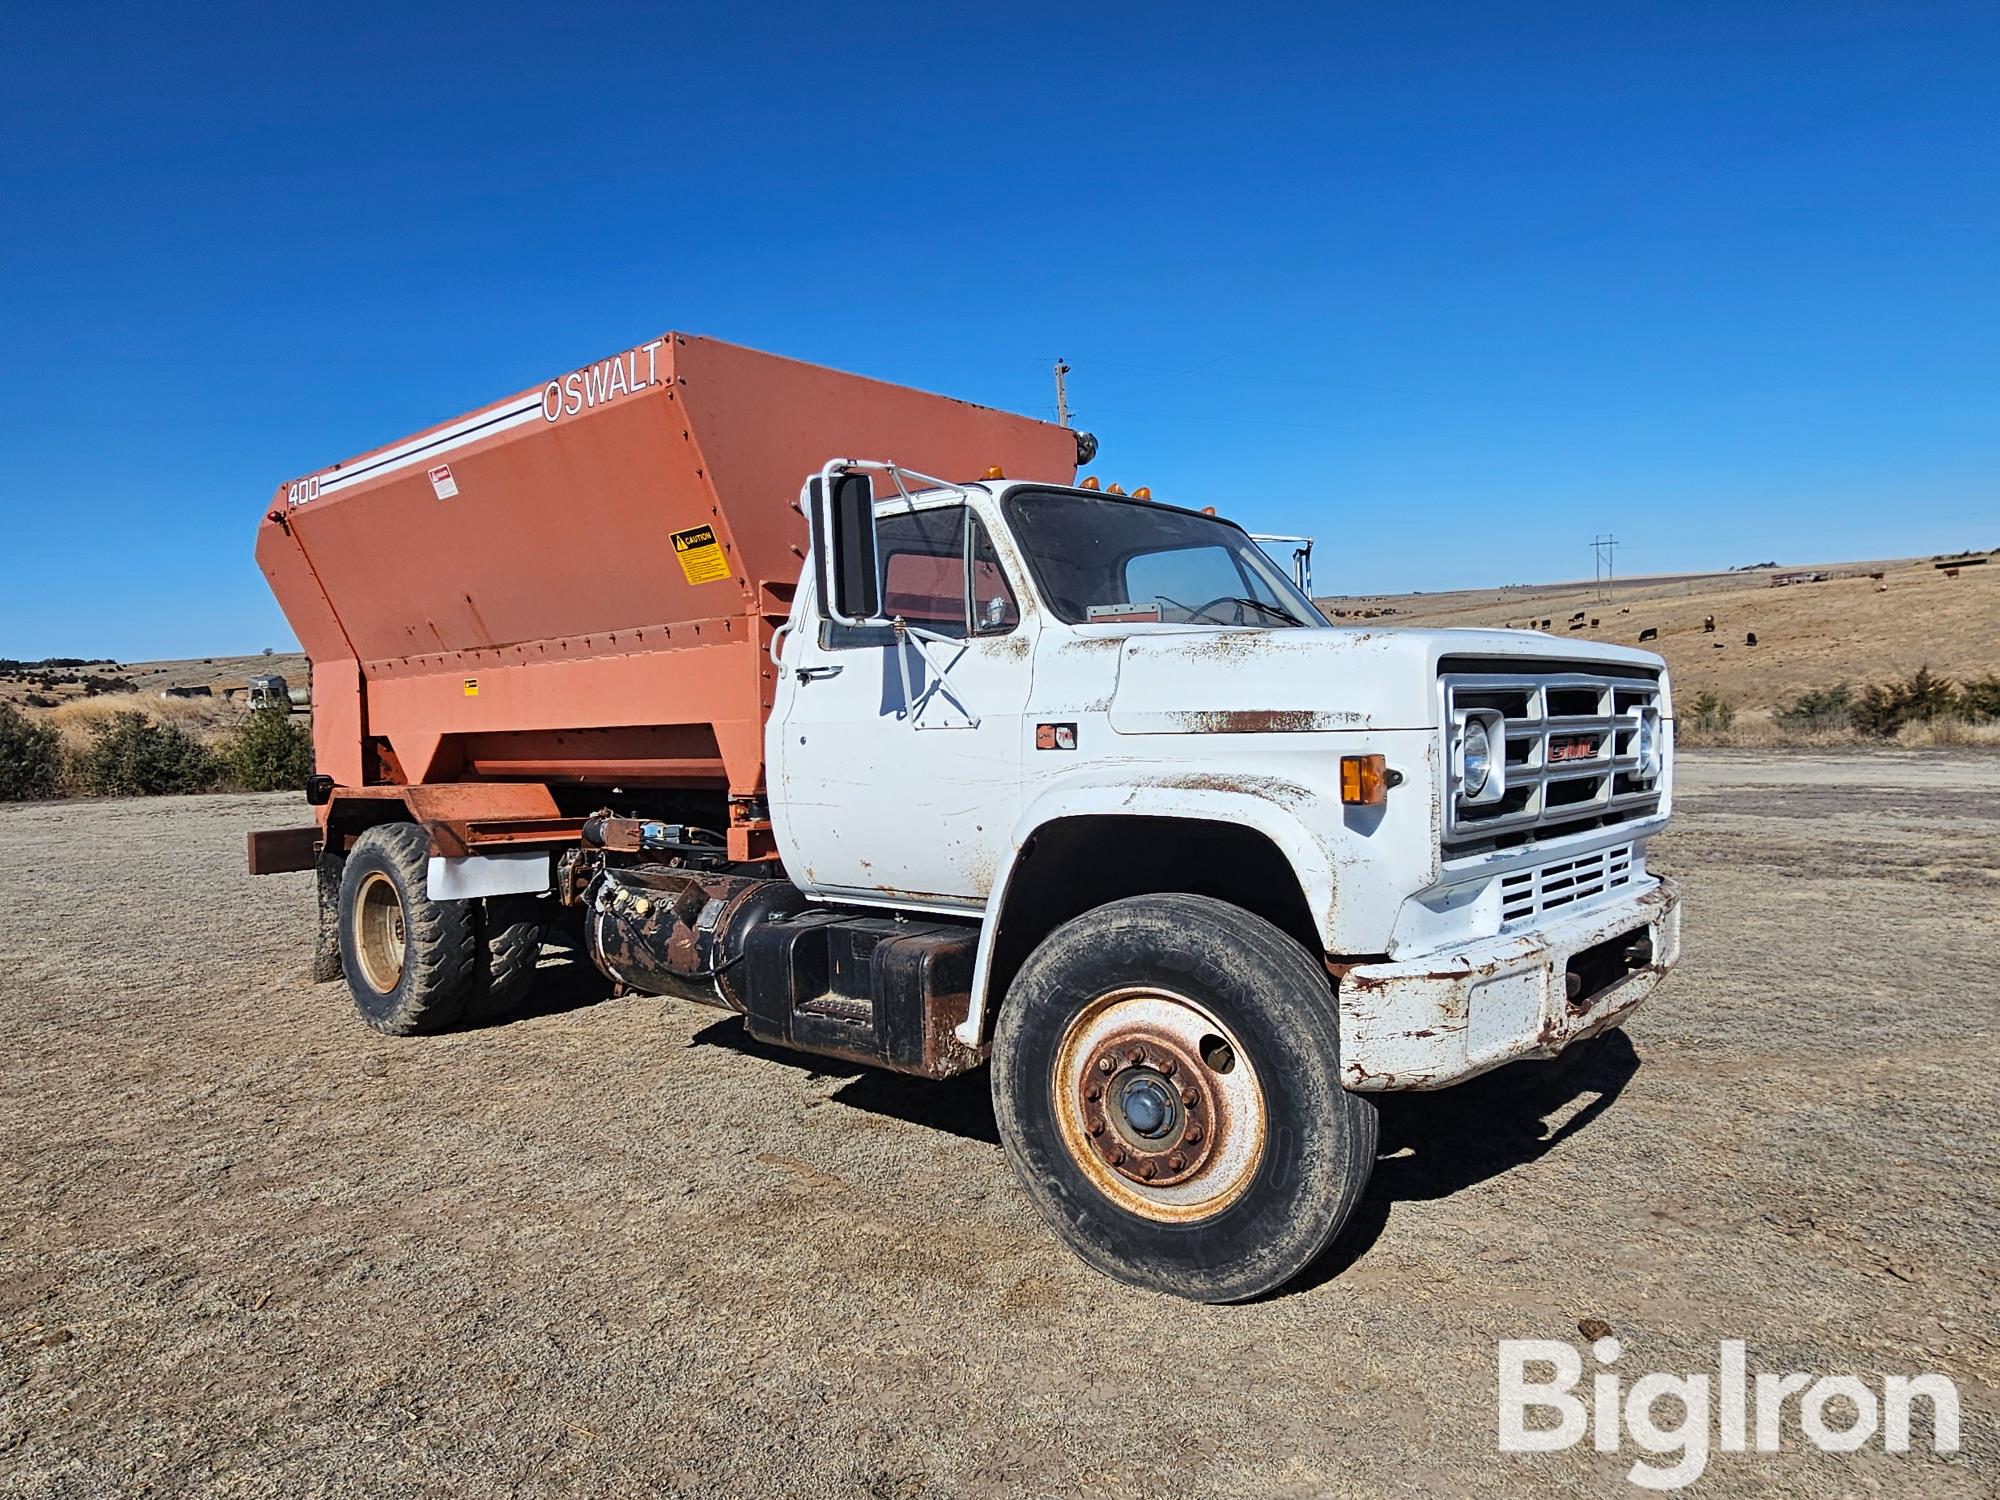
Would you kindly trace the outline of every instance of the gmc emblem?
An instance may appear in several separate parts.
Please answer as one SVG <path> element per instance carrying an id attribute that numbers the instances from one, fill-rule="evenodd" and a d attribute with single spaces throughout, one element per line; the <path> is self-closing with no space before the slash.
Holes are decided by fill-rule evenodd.
<path id="1" fill-rule="evenodd" d="M 1573 736 L 1550 741 L 1549 757 L 1550 763 L 1562 763 L 1595 758 L 1597 742 L 1594 736 Z"/>

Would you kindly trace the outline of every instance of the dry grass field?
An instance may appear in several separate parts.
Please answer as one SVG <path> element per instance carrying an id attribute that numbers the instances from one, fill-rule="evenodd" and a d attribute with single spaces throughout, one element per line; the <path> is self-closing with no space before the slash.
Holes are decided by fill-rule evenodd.
<path id="1" fill-rule="evenodd" d="M 130 681 L 134 695 L 149 705 L 161 702 L 160 693 L 167 688 L 211 687 L 219 704 L 222 685 L 240 684 L 251 675 L 274 672 L 284 676 L 291 687 L 304 688 L 308 679 L 308 659 L 301 653 L 256 655 L 125 663 L 103 662 L 59 671 L 80 678 L 89 675 Z M 20 704 L 31 694 L 53 697 L 65 704 L 85 698 L 82 684 L 59 684 L 47 689 L 39 688 L 31 677 L 0 676 L 0 700 Z M 203 699 L 183 700 L 191 709 L 204 706 Z M 154 711 L 163 721 L 178 722 L 168 714 Z M 118 696 L 100 693 L 99 699 Z"/>
<path id="2" fill-rule="evenodd" d="M 1770 570 L 1620 580 L 1603 594 L 1590 582 L 1449 593 L 1321 598 L 1327 612 L 1393 609 L 1381 618 L 1394 625 L 1531 627 L 1548 618 L 1552 633 L 1635 646 L 1643 629 L 1657 629 L 1658 639 L 1643 644 L 1667 658 L 1681 702 L 1710 690 L 1755 715 L 1808 690 L 1902 678 L 1924 665 L 1949 678 L 1979 677 L 2000 670 L 2000 560 L 1962 567 L 1953 579 L 1925 558 L 1777 570 L 1828 573 L 1828 581 L 1773 588 Z M 1582 630 L 1569 631 L 1571 615 L 1585 615 Z M 1715 633 L 1703 632 L 1707 615 L 1715 616 Z"/>
<path id="3" fill-rule="evenodd" d="M 87 694 L 82 682 L 41 687 L 33 676 L 0 676 L 0 702 L 11 703 L 59 730 L 66 751 L 81 751 L 95 730 L 123 714 L 140 713 L 160 724 L 178 728 L 212 749 L 221 745 L 249 711 L 241 696 L 232 701 L 222 695 L 222 686 L 239 684 L 253 674 L 275 672 L 284 676 L 291 687 L 302 689 L 308 684 L 308 663 L 302 654 L 248 656 L 125 664 L 105 663 L 61 670 L 58 674 L 129 680 L 133 690 Z M 209 685 L 213 691 L 209 697 L 162 698 L 163 689 Z M 55 699 L 53 708 L 39 705 L 42 699 Z"/>
<path id="4" fill-rule="evenodd" d="M 119 667 L 120 675 L 130 678 L 139 691 L 156 695 L 161 689 L 240 681 L 254 674 L 274 672 L 284 676 L 292 687 L 304 687 L 308 671 L 307 658 L 301 653 L 278 653 L 271 656 L 251 655 L 196 659 L 135 662 Z"/>
<path id="5" fill-rule="evenodd" d="M 67 747 L 80 750 L 88 741 L 93 731 L 124 714 L 136 712 L 180 729 L 206 743 L 218 742 L 247 710 L 217 698 L 161 699 L 155 694 L 133 692 L 70 699 L 46 712 L 47 721 L 59 730 Z"/>

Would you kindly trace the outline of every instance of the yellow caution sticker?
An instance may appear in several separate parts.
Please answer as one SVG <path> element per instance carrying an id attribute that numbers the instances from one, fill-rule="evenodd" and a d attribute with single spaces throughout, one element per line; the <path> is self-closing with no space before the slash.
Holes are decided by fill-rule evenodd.
<path id="1" fill-rule="evenodd" d="M 463 692 L 466 697 L 478 696 L 479 686 L 477 679 L 464 679 L 463 684 Z"/>
<path id="2" fill-rule="evenodd" d="M 688 584 L 694 585 L 727 580 L 730 576 L 730 565 L 711 525 L 704 525 L 670 534 L 675 552 Z"/>

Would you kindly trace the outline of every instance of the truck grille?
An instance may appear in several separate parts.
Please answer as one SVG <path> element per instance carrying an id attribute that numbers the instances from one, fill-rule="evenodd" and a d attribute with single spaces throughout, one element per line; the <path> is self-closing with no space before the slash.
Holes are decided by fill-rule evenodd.
<path id="1" fill-rule="evenodd" d="M 1515 871 L 1501 877 L 1502 923 L 1508 925 L 1532 921 L 1550 912 L 1585 901 L 1630 884 L 1634 877 L 1634 848 L 1628 843 Z"/>
<path id="2" fill-rule="evenodd" d="M 1649 718 L 1659 744 L 1661 696 L 1657 673 L 1647 669 L 1597 666 L 1485 669 L 1445 669 L 1440 676 L 1448 741 L 1454 748 L 1466 718 L 1483 719 L 1495 748 L 1498 791 L 1490 783 L 1479 797 L 1466 797 L 1455 748 L 1451 756 L 1444 841 L 1448 854 L 1521 845 L 1549 835 L 1610 826 L 1653 815 L 1661 805 L 1664 747 L 1651 769 L 1640 763 L 1641 722 Z"/>

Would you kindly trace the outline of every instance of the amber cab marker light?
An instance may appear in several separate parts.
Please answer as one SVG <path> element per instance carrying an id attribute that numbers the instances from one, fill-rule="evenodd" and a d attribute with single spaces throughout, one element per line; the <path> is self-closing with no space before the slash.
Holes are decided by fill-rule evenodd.
<path id="1" fill-rule="evenodd" d="M 992 465 L 985 470 L 984 478 L 990 480 L 996 480 L 1005 478 L 1003 470 L 1000 465 Z"/>
<path id="2" fill-rule="evenodd" d="M 1377 755 L 1343 756 L 1340 762 L 1341 801 L 1346 805 L 1377 806 L 1385 804 L 1388 781 L 1385 756 Z"/>
<path id="3" fill-rule="evenodd" d="M 1106 493 L 1113 495 L 1123 496 L 1125 492 L 1120 484 L 1112 483 L 1106 488 Z"/>
<path id="4" fill-rule="evenodd" d="M 1214 517 L 1217 513 L 1216 507 L 1211 505 L 1202 507 L 1201 513 L 1206 516 Z"/>
<path id="5" fill-rule="evenodd" d="M 1099 479 L 1093 475 L 1087 476 L 1080 482 L 1080 488 L 1088 490 L 1095 490 L 1099 489 Z"/>
<path id="6" fill-rule="evenodd" d="M 1132 498 L 1150 501 L 1152 498 L 1152 493 L 1149 487 L 1142 486 L 1135 489 L 1132 493 Z"/>

